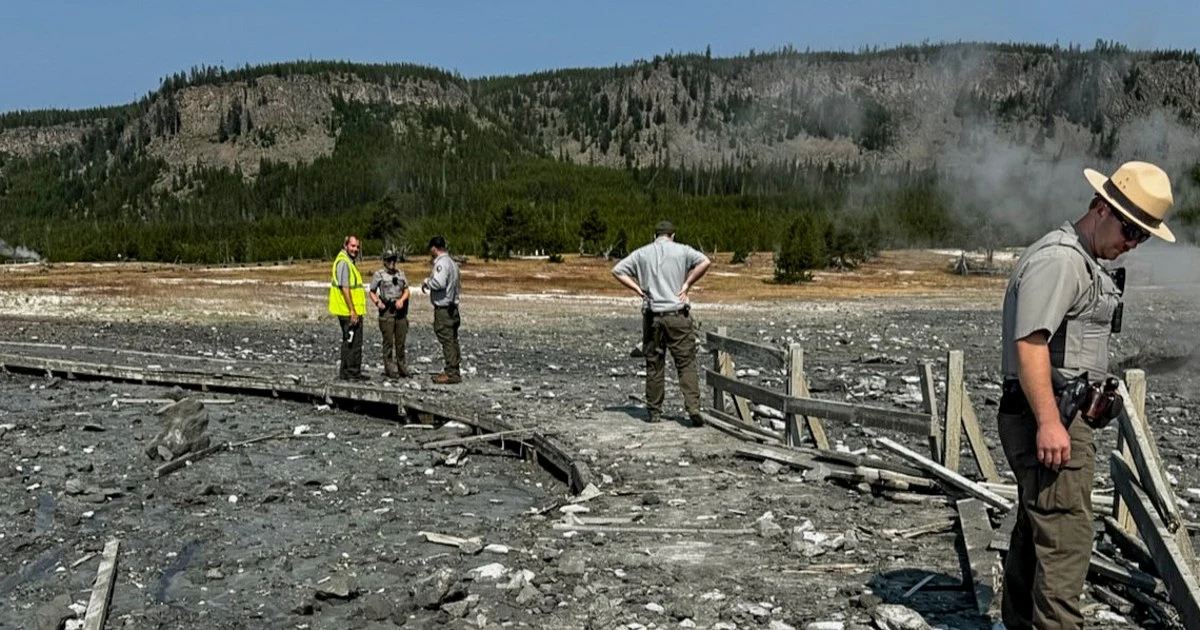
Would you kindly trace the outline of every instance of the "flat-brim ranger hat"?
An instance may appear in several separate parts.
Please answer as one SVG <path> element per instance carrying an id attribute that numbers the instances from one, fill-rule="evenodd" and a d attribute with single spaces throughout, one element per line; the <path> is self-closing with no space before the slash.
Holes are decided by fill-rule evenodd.
<path id="1" fill-rule="evenodd" d="M 1169 176 L 1159 167 L 1150 163 L 1132 160 L 1121 165 L 1111 177 L 1089 168 L 1084 169 L 1085 176 L 1096 192 L 1125 217 L 1154 236 L 1172 243 L 1177 239 L 1164 220 L 1174 204 Z"/>

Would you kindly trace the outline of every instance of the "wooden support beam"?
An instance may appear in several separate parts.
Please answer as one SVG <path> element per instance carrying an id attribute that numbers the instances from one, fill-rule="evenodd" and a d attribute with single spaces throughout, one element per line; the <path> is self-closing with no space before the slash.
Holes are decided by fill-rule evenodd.
<path id="1" fill-rule="evenodd" d="M 733 338 L 728 336 L 726 327 L 718 327 L 716 332 L 707 332 L 706 337 L 706 344 L 712 349 L 724 353 L 756 360 L 761 367 L 776 369 L 786 368 L 788 356 L 786 352 L 780 348 Z"/>
<path id="2" fill-rule="evenodd" d="M 941 422 L 938 410 L 935 382 L 933 377 L 932 366 L 929 362 L 925 362 L 920 365 L 919 374 L 921 381 L 921 388 L 923 409 L 930 417 L 928 441 L 932 460 L 938 463 L 942 463 L 942 445 Z"/>
<path id="3" fill-rule="evenodd" d="M 1122 527 L 1115 518 L 1107 515 L 1102 517 L 1106 532 L 1113 543 L 1121 552 L 1123 556 L 1136 563 L 1144 569 L 1154 566 L 1153 558 L 1145 544 L 1138 536 L 1136 528 L 1131 532 Z"/>
<path id="4" fill-rule="evenodd" d="M 223 442 L 198 451 L 191 452 L 163 464 L 156 468 L 154 472 L 154 478 L 159 478 L 185 467 L 192 463 L 215 453 L 229 449 L 231 445 L 227 442 Z"/>
<path id="5" fill-rule="evenodd" d="M 748 400 L 757 404 L 762 404 L 786 412 L 788 397 L 783 394 L 760 386 L 747 383 L 731 376 L 717 373 L 710 370 L 705 370 L 705 377 L 710 384 L 716 387 L 737 397 L 741 397 L 744 402 Z M 743 416 L 744 420 L 748 423 L 752 420 Z"/>
<path id="6" fill-rule="evenodd" d="M 83 630 L 103 630 L 108 616 L 108 610 L 114 588 L 119 546 L 119 540 L 113 539 L 106 543 L 88 604 L 83 626 Z"/>
<path id="7" fill-rule="evenodd" d="M 1181 529 L 1186 529 L 1175 498 L 1153 443 L 1154 439 L 1143 416 L 1138 413 L 1124 382 L 1119 385 L 1119 392 L 1123 399 L 1125 413 L 1118 417 L 1119 430 L 1124 436 L 1126 444 L 1129 448 L 1133 467 L 1137 472 L 1136 478 L 1153 504 L 1169 531 L 1173 533 Z"/>
<path id="8" fill-rule="evenodd" d="M 422 445 L 422 449 L 435 449 L 473 444 L 480 442 L 485 442 L 497 440 L 510 439 L 525 437 L 537 432 L 537 429 L 531 428 L 523 428 L 491 433 L 487 433 L 443 440 L 427 442 Z"/>
<path id="9" fill-rule="evenodd" d="M 736 455 L 762 460 L 770 460 L 785 464 L 800 470 L 810 470 L 816 468 L 818 464 L 810 456 L 796 452 L 792 449 L 762 445 L 751 445 L 747 444 L 736 449 Z"/>
<path id="10" fill-rule="evenodd" d="M 925 470 L 944 482 L 950 485 L 1003 511 L 1013 510 L 1013 504 L 1009 501 L 988 490 L 980 485 L 967 479 L 959 474 L 887 438 L 876 438 L 879 444 L 904 457 L 913 464 Z"/>
<path id="11" fill-rule="evenodd" d="M 977 465 L 984 479 L 991 482 L 998 482 L 1001 478 L 992 458 L 974 410 L 968 391 L 964 388 L 962 392 L 962 399 L 961 420 Z"/>
<path id="12" fill-rule="evenodd" d="M 962 410 L 963 406 L 963 352 L 958 350 L 953 350 L 948 353 L 944 434 L 943 439 L 944 448 L 941 464 L 955 473 L 959 472 Z"/>
<path id="13" fill-rule="evenodd" d="M 707 424 L 721 431 L 743 440 L 747 440 L 778 444 L 784 441 L 783 436 L 773 431 L 761 427 L 756 424 L 749 424 L 742 422 L 737 418 L 726 413 L 710 410 L 701 412 L 701 418 Z"/>
<path id="14" fill-rule="evenodd" d="M 789 439 L 788 446 L 799 446 L 799 420 L 802 418 L 818 450 L 830 451 L 830 444 L 824 428 L 820 420 L 812 416 L 799 416 L 793 412 L 789 412 L 785 415 Z M 787 389 L 787 395 L 794 398 L 808 398 L 810 394 L 804 369 L 803 348 L 797 344 L 792 344 L 789 348 L 789 359 Z"/>
<path id="15" fill-rule="evenodd" d="M 686 534 L 701 535 L 705 534 L 718 535 L 755 535 L 755 529 L 688 528 L 684 527 L 617 526 L 580 524 L 556 522 L 551 525 L 556 530 L 568 530 L 613 533 L 675 534 Z"/>
<path id="16" fill-rule="evenodd" d="M 967 498 L 956 501 L 960 527 L 966 551 L 966 561 L 964 565 L 964 582 L 971 585 L 974 593 L 977 609 L 980 614 L 986 615 L 1001 586 L 1002 572 L 999 554 L 988 550 L 994 534 L 985 505 L 977 499 Z"/>
<path id="17" fill-rule="evenodd" d="M 918 412 L 869 406 L 852 403 L 811 398 L 793 398 L 786 401 L 786 411 L 842 422 L 857 424 L 876 429 L 894 431 L 910 435 L 924 437 L 928 431 L 928 416 Z"/>
<path id="18" fill-rule="evenodd" d="M 1131 468 L 1121 457 L 1120 452 L 1114 452 L 1110 457 L 1110 473 L 1118 492 L 1129 509 L 1141 537 L 1153 557 L 1155 566 L 1165 582 L 1169 599 L 1178 612 L 1186 628 L 1191 629 L 1200 628 L 1200 585 L 1197 581 L 1190 558 L 1181 549 L 1180 538 L 1187 540 L 1186 527 L 1171 533 L 1160 519 L 1152 500 L 1142 488 L 1135 482 Z"/>
<path id="19" fill-rule="evenodd" d="M 1139 369 L 1132 369 L 1125 372 L 1124 377 L 1134 410 L 1137 412 L 1137 418 L 1144 422 L 1146 421 L 1145 408 L 1146 383 L 1145 372 Z M 1129 533 L 1136 533 L 1136 527 L 1127 507 L 1121 505 L 1120 498 L 1116 497 L 1113 514 L 1120 527 Z M 1126 441 L 1124 432 L 1118 430 L 1117 437 L 1117 447 L 1126 462 L 1132 462 L 1132 454 Z M 1140 484 L 1140 478 L 1134 469 L 1135 479 Z"/>

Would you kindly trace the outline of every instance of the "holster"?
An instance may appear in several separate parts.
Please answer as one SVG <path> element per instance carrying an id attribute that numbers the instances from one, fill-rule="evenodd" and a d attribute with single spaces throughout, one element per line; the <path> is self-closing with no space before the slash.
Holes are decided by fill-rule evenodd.
<path id="1" fill-rule="evenodd" d="M 1078 414 L 1091 428 L 1102 428 L 1106 426 L 1123 411 L 1123 399 L 1117 391 L 1118 381 L 1110 376 L 1104 383 L 1090 383 L 1086 372 L 1069 380 L 1056 369 L 1052 368 L 1052 385 L 1058 408 L 1060 419 L 1065 427 L 1069 427 Z M 1011 379 L 1004 382 L 999 408 L 1001 413 L 1012 414 L 1020 414 L 1031 413 L 1031 408 L 1018 380 Z"/>

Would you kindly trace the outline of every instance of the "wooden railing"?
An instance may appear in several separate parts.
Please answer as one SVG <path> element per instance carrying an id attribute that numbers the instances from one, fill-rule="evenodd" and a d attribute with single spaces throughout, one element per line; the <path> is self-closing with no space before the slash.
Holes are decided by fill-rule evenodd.
<path id="1" fill-rule="evenodd" d="M 999 481 L 999 476 L 986 444 L 971 402 L 962 381 L 963 356 L 961 350 L 948 353 L 944 425 L 939 415 L 931 364 L 922 364 L 919 372 L 924 411 L 915 411 L 812 398 L 804 372 L 803 349 L 794 343 L 786 349 L 729 337 L 724 326 L 714 332 L 707 333 L 706 342 L 713 354 L 713 368 L 703 370 L 708 385 L 713 391 L 712 409 L 708 414 L 714 427 L 752 433 L 760 441 L 779 442 L 795 448 L 802 444 L 802 425 L 818 449 L 827 451 L 831 447 L 822 419 L 928 438 L 932 460 L 958 472 L 961 438 L 964 431 L 982 477 L 989 482 Z M 753 361 L 756 366 L 784 371 L 785 388 L 782 392 L 738 379 L 735 375 L 735 358 Z M 760 427 L 753 417 L 751 404 L 765 406 L 779 411 L 784 419 L 783 433 Z M 726 394 L 732 398 L 734 414 L 726 411 Z"/>

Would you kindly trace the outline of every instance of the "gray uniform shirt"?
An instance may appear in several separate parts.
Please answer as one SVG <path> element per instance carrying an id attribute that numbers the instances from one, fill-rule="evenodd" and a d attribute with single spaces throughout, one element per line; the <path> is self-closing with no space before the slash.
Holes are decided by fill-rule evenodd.
<path id="1" fill-rule="evenodd" d="M 1072 224 L 1068 222 L 1028 247 L 1022 254 L 1010 278 L 1004 301 L 1002 333 L 1002 371 L 1005 379 L 1017 378 L 1016 341 L 1043 330 L 1050 336 L 1049 346 L 1052 363 L 1068 378 L 1086 370 L 1093 381 L 1104 377 L 1108 368 L 1108 346 L 1111 333 L 1111 321 L 1120 297 L 1114 281 L 1079 238 Z"/>
<path id="2" fill-rule="evenodd" d="M 385 301 L 389 302 L 399 298 L 403 293 L 404 289 L 408 286 L 406 275 L 403 271 L 397 268 L 394 273 L 390 272 L 385 268 L 375 271 L 369 285 L 369 291 L 376 294 Z"/>
<path id="3" fill-rule="evenodd" d="M 433 261 L 433 272 L 425 281 L 425 285 L 430 291 L 431 304 L 436 307 L 444 307 L 458 304 L 460 297 L 460 276 L 458 267 L 448 254 L 442 254 Z"/>
<path id="4" fill-rule="evenodd" d="M 646 296 L 644 309 L 654 313 L 668 313 L 680 310 L 685 306 L 677 296 L 690 271 L 707 260 L 705 256 L 690 246 L 675 242 L 664 236 L 657 238 L 654 242 L 637 249 L 613 267 L 613 274 L 635 277 Z"/>
<path id="5" fill-rule="evenodd" d="M 386 303 L 390 305 L 401 296 L 408 285 L 406 275 L 403 271 L 398 268 L 392 273 L 386 267 L 376 271 L 372 276 L 369 287 L 369 291 L 375 294 Z M 380 312 L 380 317 L 407 317 L 409 303 L 407 301 L 398 313 L 389 309 Z"/>

